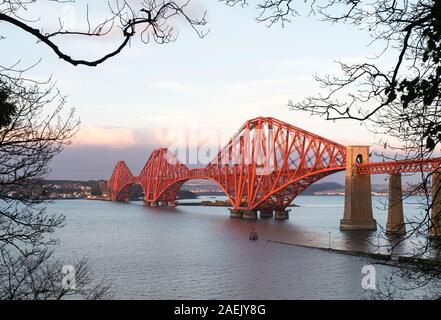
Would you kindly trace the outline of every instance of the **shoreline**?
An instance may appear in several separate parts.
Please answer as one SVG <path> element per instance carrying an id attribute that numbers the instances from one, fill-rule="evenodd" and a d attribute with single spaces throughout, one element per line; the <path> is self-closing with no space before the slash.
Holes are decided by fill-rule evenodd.
<path id="1" fill-rule="evenodd" d="M 194 199 L 195 198 L 188 198 L 186 199 L 177 199 L 176 202 L 176 207 L 181 206 L 196 206 L 217 207 L 232 207 L 232 205 L 227 201 L 229 200 L 218 200 L 212 201 L 202 200 L 199 202 L 193 202 L 183 203 L 178 201 L 183 200 L 198 200 L 198 198 Z M 111 200 L 107 198 L 97 197 L 95 198 L 75 198 L 69 199 L 71 198 L 51 199 L 52 200 L 78 200 L 107 201 L 111 201 Z M 287 206 L 290 207 L 301 207 L 300 205 L 292 204 L 291 204 Z M 141 199 L 137 200 L 130 200 L 133 201 L 145 201 Z"/>
<path id="2" fill-rule="evenodd" d="M 47 200 L 101 200 L 110 201 L 109 199 L 101 198 L 98 197 L 100 196 L 96 196 L 96 198 L 81 197 L 79 198 L 62 198 L 64 197 L 56 198 L 50 198 Z M 299 196 L 314 197 L 344 197 L 344 194 L 302 194 Z M 383 197 L 388 196 L 388 194 L 372 194 L 372 197 Z M 221 194 L 217 195 L 200 195 L 203 196 L 209 196 L 207 197 L 216 196 L 225 196 L 225 194 Z M 177 199 L 178 201 L 181 200 L 189 200 L 200 199 L 198 198 L 186 198 L 184 199 Z M 141 200 L 130 200 L 133 201 L 143 201 Z"/>
<path id="3" fill-rule="evenodd" d="M 324 247 L 292 243 L 282 241 L 272 240 L 268 239 L 267 241 L 273 243 L 293 246 L 330 252 L 340 254 L 370 258 L 375 260 L 382 261 L 386 265 L 398 267 L 412 266 L 424 264 L 425 265 L 441 265 L 441 261 L 433 259 L 427 258 L 415 258 L 407 256 L 397 256 L 389 254 L 378 253 L 353 250 L 340 249 L 329 247 Z"/>
<path id="4" fill-rule="evenodd" d="M 218 204 L 215 202 L 214 202 L 210 204 L 206 203 L 203 200 L 203 202 L 185 203 L 177 203 L 177 207 L 180 206 L 198 206 L 215 207 L 232 207 L 231 204 Z M 299 205 L 292 204 L 287 207 L 302 207 Z"/>

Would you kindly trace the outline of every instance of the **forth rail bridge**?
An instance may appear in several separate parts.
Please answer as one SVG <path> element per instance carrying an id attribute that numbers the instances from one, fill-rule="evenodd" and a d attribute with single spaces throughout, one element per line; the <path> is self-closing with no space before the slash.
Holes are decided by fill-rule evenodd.
<path id="1" fill-rule="evenodd" d="M 154 150 L 138 177 L 133 175 L 124 161 L 118 161 L 112 175 L 107 184 L 109 196 L 114 201 L 128 201 L 131 187 L 134 183 L 142 186 L 145 198 L 145 204 L 149 206 L 176 206 L 176 196 L 182 185 L 187 181 L 193 179 L 208 179 L 216 183 L 225 193 L 232 207 L 230 211 L 231 217 L 250 219 L 256 219 L 258 211 L 261 218 L 289 219 L 287 206 L 303 191 L 312 184 L 328 175 L 345 170 L 345 192 L 344 215 L 340 223 L 340 229 L 375 230 L 377 225 L 372 213 L 371 186 L 371 174 L 389 174 L 389 206 L 386 230 L 391 233 L 405 233 L 402 198 L 401 173 L 420 172 L 432 172 L 432 205 L 430 236 L 441 237 L 441 158 L 380 162 L 375 163 L 369 162 L 369 146 L 345 146 L 271 117 L 259 117 L 246 122 L 205 168 L 191 169 L 179 162 L 175 155 L 165 148 Z"/>

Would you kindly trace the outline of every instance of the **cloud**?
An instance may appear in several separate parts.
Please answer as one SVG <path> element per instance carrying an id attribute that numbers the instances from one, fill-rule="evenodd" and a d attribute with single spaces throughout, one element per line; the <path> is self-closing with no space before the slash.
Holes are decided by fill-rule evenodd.
<path id="1" fill-rule="evenodd" d="M 128 165 L 133 174 L 138 174 L 144 165 L 154 148 L 153 146 L 138 146 L 115 148 L 107 146 L 96 146 L 72 145 L 65 148 L 66 149 L 54 158 L 50 165 L 51 171 L 49 178 L 54 179 L 86 180 L 93 179 L 108 179 L 111 175 L 115 165 L 118 160 L 124 160 Z"/>
<path id="2" fill-rule="evenodd" d="M 74 145 L 87 146 L 106 146 L 110 147 L 127 146 L 125 147 L 136 145 L 135 131 L 128 128 L 102 127 L 94 126 L 86 126 L 79 131 L 74 140 Z"/>
<path id="3" fill-rule="evenodd" d="M 72 145 L 76 147 L 94 147 L 92 146 L 104 147 L 116 149 L 139 147 L 153 147 L 151 148 L 165 147 L 169 143 L 174 143 L 168 140 L 169 135 L 168 132 L 172 129 L 164 128 L 133 128 L 123 127 L 101 126 L 92 126 L 88 125 L 81 128 L 81 129 L 74 138 Z"/>

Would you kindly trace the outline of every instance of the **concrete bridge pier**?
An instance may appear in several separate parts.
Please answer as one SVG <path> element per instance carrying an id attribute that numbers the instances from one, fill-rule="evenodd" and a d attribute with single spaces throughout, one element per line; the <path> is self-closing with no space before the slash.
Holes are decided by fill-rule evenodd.
<path id="1" fill-rule="evenodd" d="M 229 208 L 230 212 L 230 217 L 233 218 L 242 218 L 243 214 L 243 211 L 238 209 L 231 208 L 230 210 Z"/>
<path id="2" fill-rule="evenodd" d="M 289 219 L 289 210 L 285 209 L 286 210 L 275 210 L 274 218 L 277 220 L 285 220 Z"/>
<path id="3" fill-rule="evenodd" d="M 260 214 L 259 215 L 261 219 L 264 219 L 273 218 L 274 214 L 273 215 L 273 210 L 260 210 Z"/>
<path id="4" fill-rule="evenodd" d="M 150 206 L 153 207 L 157 207 L 158 206 L 158 202 L 156 201 L 150 201 Z"/>
<path id="5" fill-rule="evenodd" d="M 376 230 L 377 226 L 374 217 L 373 219 L 371 192 L 371 182 L 370 175 L 359 175 L 356 168 L 357 163 L 365 163 L 369 162 L 369 146 L 348 146 L 346 149 L 346 164 L 345 187 L 345 195 L 344 216 L 340 223 L 340 230 Z"/>
<path id="6" fill-rule="evenodd" d="M 389 175 L 389 192 L 388 213 L 388 217 L 386 227 L 386 232 L 392 234 L 403 234 L 407 231 L 404 222 L 403 209 L 402 194 L 402 190 L 401 173 L 393 173 Z"/>
<path id="7" fill-rule="evenodd" d="M 168 207 L 173 208 L 177 207 L 176 206 L 176 202 L 174 201 L 168 201 Z"/>
<path id="8" fill-rule="evenodd" d="M 242 218 L 245 219 L 249 220 L 253 220 L 257 219 L 257 211 L 255 210 L 245 210 L 247 211 L 243 211 L 243 213 Z"/>
<path id="9" fill-rule="evenodd" d="M 437 171 L 432 174 L 432 196 L 431 225 L 429 231 L 429 237 L 434 238 L 441 238 L 441 171 Z"/>

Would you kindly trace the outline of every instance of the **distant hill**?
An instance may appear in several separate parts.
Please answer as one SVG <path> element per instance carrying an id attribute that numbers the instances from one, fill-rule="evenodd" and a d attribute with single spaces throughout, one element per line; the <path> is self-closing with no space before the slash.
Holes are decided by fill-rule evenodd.
<path id="1" fill-rule="evenodd" d="M 84 186 L 89 190 L 92 195 L 100 195 L 101 193 L 98 185 L 98 181 L 93 180 L 85 181 L 53 180 L 46 180 L 45 182 L 48 188 L 48 192 L 67 193 L 84 190 Z M 183 199 L 195 199 L 199 195 L 224 195 L 224 193 L 219 186 L 209 180 L 203 184 L 200 183 L 201 180 L 196 180 L 189 184 L 185 184 L 178 194 L 178 198 Z M 319 182 L 312 185 L 305 190 L 301 195 L 313 195 L 317 193 L 338 192 L 344 192 L 344 185 L 336 182 Z M 136 199 L 143 197 L 143 191 L 141 186 L 137 184 L 132 186 L 131 193 L 131 198 Z M 388 188 L 387 184 L 372 184 L 372 192 L 387 192 Z"/>
<path id="2" fill-rule="evenodd" d="M 83 198 L 87 196 L 86 191 L 90 192 L 91 195 L 96 196 L 102 195 L 99 186 L 99 181 L 94 180 L 84 181 L 60 180 L 44 180 L 45 188 L 49 194 L 56 194 L 58 198 L 59 194 L 72 194 L 77 193 L 79 198 Z M 144 197 L 144 193 L 142 187 L 138 184 L 134 184 L 131 189 L 130 196 L 130 200 L 137 200 Z M 198 195 L 188 190 L 180 190 L 177 195 L 177 199 L 196 199 Z"/>
<path id="3" fill-rule="evenodd" d="M 144 197 L 144 193 L 142 188 L 139 184 L 134 184 L 132 187 L 130 194 L 130 199 L 132 200 L 136 200 Z M 194 199 L 198 198 L 196 194 L 190 191 L 186 190 L 179 190 L 178 194 L 177 195 L 177 199 Z"/>
<path id="4" fill-rule="evenodd" d="M 323 182 L 321 183 L 317 183 L 312 185 L 305 190 L 302 194 L 303 195 L 313 195 L 318 192 L 344 192 L 344 185 L 334 182 Z M 372 184 L 371 189 L 372 187 L 372 192 L 387 193 L 388 191 L 388 187 L 387 185 L 379 184 Z"/>
<path id="5" fill-rule="evenodd" d="M 180 199 L 196 199 L 199 197 L 196 194 L 190 191 L 186 190 L 179 190 L 178 195 L 177 193 L 177 198 Z"/>
<path id="6" fill-rule="evenodd" d="M 344 190 L 344 186 L 341 184 L 333 182 L 325 182 L 321 183 L 317 183 L 312 185 L 305 190 L 302 194 L 303 195 L 315 195 L 313 194 L 317 192 L 336 191 L 336 190 L 340 191 Z"/>

